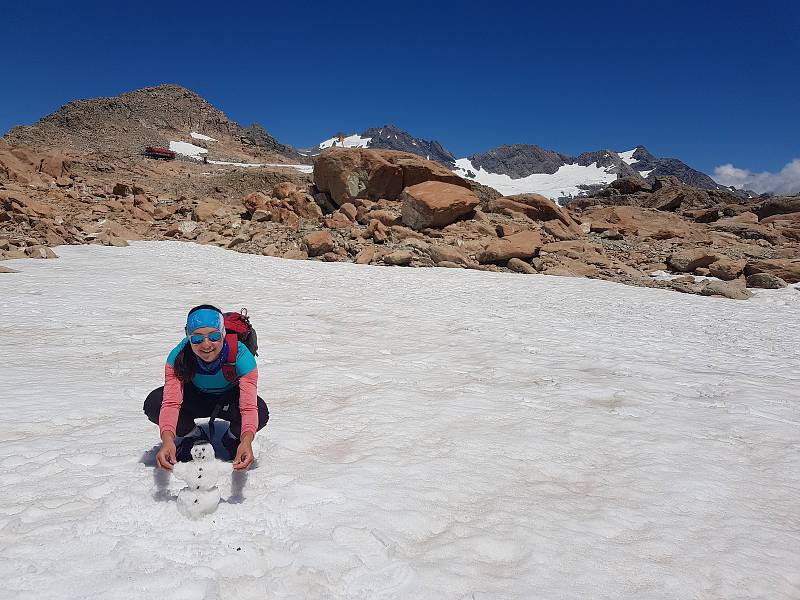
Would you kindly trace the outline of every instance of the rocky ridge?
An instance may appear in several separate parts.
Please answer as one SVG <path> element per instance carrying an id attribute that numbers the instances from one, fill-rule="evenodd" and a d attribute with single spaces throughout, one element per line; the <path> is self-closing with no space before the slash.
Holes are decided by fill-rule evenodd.
<path id="1" fill-rule="evenodd" d="M 55 150 L 83 155 L 110 156 L 116 158 L 139 156 L 146 146 L 168 146 L 170 141 L 183 141 L 209 148 L 216 159 L 253 162 L 266 157 L 275 162 L 302 162 L 302 157 L 291 147 L 280 143 L 257 124 L 244 128 L 194 92 L 177 85 L 166 84 L 137 90 L 113 97 L 78 100 L 69 103 L 32 125 L 19 126 L 10 130 L 4 137 L 7 143 L 16 146 L 24 146 L 41 151 Z M 190 131 L 215 139 L 213 143 L 192 138 Z"/>

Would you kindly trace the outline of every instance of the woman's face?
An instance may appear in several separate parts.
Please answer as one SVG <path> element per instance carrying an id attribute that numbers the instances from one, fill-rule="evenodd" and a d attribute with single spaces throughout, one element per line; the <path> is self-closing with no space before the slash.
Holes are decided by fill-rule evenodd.
<path id="1" fill-rule="evenodd" d="M 199 358 L 205 362 L 212 362 L 218 358 L 222 349 L 224 338 L 216 342 L 212 341 L 208 338 L 208 334 L 214 332 L 218 332 L 217 328 L 209 327 L 201 327 L 196 329 L 191 333 L 189 342 L 192 350 Z M 203 335 L 203 340 L 198 344 L 192 343 L 191 338 L 194 335 Z"/>

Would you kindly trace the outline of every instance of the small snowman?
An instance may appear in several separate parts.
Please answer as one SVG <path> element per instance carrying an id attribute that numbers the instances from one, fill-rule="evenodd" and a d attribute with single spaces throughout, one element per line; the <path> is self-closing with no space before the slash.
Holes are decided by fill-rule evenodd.
<path id="1" fill-rule="evenodd" d="M 192 461 L 184 463 L 179 463 L 174 466 L 173 474 L 178 478 L 186 482 L 189 486 L 180 490 L 177 500 L 178 510 L 187 518 L 195 520 L 199 519 L 204 515 L 213 513 L 217 509 L 220 499 L 220 492 L 217 486 L 217 482 L 220 476 L 231 471 L 231 465 L 216 459 L 213 447 L 209 442 L 203 441 L 194 445 L 191 450 Z"/>

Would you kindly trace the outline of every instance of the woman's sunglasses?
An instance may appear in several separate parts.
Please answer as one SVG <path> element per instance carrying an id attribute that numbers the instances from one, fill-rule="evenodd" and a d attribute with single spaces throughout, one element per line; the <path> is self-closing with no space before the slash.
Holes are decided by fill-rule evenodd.
<path id="1" fill-rule="evenodd" d="M 206 335 L 200 334 L 193 334 L 189 336 L 190 342 L 195 345 L 201 344 L 207 337 L 210 342 L 219 342 L 222 338 L 222 333 L 219 331 L 212 331 Z"/>

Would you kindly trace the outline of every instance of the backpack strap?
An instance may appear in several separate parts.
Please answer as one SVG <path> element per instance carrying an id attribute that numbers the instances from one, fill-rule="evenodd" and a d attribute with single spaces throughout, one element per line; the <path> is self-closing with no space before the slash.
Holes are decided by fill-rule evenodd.
<path id="1" fill-rule="evenodd" d="M 228 353 L 222 368 L 223 374 L 226 380 L 232 383 L 238 382 L 239 379 L 236 368 L 236 363 L 238 352 L 238 337 L 236 333 L 228 333 L 226 336 L 226 341 L 228 345 Z"/>

